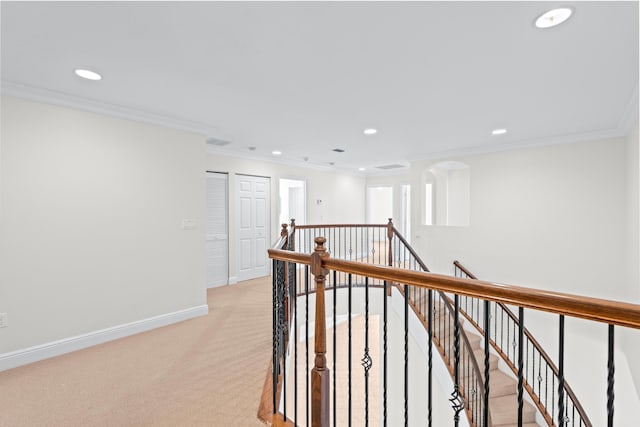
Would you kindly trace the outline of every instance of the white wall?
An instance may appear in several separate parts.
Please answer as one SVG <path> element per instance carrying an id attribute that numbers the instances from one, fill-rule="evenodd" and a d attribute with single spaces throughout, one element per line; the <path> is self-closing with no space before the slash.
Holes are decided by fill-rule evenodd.
<path id="1" fill-rule="evenodd" d="M 640 177 L 639 172 L 640 158 L 638 124 L 637 123 L 626 139 L 627 178 L 628 228 L 628 276 L 629 288 L 637 290 L 635 296 L 629 300 L 640 304 L 640 260 L 639 239 L 640 229 L 639 225 L 640 219 Z M 630 330 L 626 329 L 620 338 L 628 360 L 635 361 L 640 361 L 640 330 Z M 640 363 L 630 363 L 630 368 L 636 387 L 640 392 Z"/>
<path id="2" fill-rule="evenodd" d="M 420 226 L 421 191 L 416 191 L 414 197 L 413 222 L 417 248 L 431 268 L 436 272 L 452 273 L 452 260 L 458 259 L 485 280 L 571 292 L 579 290 L 581 294 L 614 299 L 628 299 L 632 294 L 626 285 L 625 140 L 619 139 L 515 150 L 456 159 L 469 165 L 471 177 L 471 211 L 470 226 Z M 414 161 L 411 166 L 413 188 L 420 188 L 420 175 L 432 161 Z"/>
<path id="3" fill-rule="evenodd" d="M 229 173 L 229 271 L 230 283 L 234 282 L 236 275 L 237 232 L 236 227 L 236 174 L 244 174 L 264 176 L 269 177 L 271 182 L 271 241 L 275 242 L 280 234 L 281 226 L 278 222 L 279 216 L 278 206 L 279 178 L 298 179 L 306 180 L 307 208 L 307 224 L 354 223 L 364 223 L 365 203 L 365 178 L 336 172 L 299 167 L 278 163 L 245 159 L 219 154 L 210 148 L 206 160 L 206 170 Z M 317 205 L 318 200 L 323 202 Z"/>
<path id="4" fill-rule="evenodd" d="M 420 210 L 413 209 L 415 246 L 429 267 L 435 271 L 451 274 L 453 260 L 458 259 L 481 279 L 497 282 L 617 300 L 633 301 L 638 297 L 637 285 L 630 284 L 631 262 L 629 256 L 628 196 L 629 191 L 627 165 L 628 143 L 624 138 L 508 151 L 453 159 L 470 165 L 471 176 L 471 208 L 470 227 L 419 226 Z M 569 319 L 567 323 L 567 350 L 565 357 L 567 379 L 598 426 L 606 413 L 606 326 Z M 557 316 L 526 312 L 526 323 L 553 359 L 557 359 Z M 626 409 L 640 404 L 636 390 L 628 377 L 629 369 L 639 369 L 626 363 L 639 358 L 618 352 L 618 373 L 616 392 L 621 417 Z M 422 172 L 433 162 L 426 160 L 411 163 L 413 188 L 420 188 Z M 583 375 L 586 369 L 602 373 L 588 376 Z M 599 355 L 584 359 L 584 354 Z M 416 199 L 423 197 L 417 192 Z"/>
<path id="5" fill-rule="evenodd" d="M 8 313 L 9 327 L 0 329 L 0 354 L 186 309 L 204 306 L 206 312 L 204 236 L 205 202 L 204 145 L 201 137 L 190 133 L 9 97 L 2 97 L 1 159 L 0 284 L 0 312 Z M 198 227 L 194 230 L 181 230 L 182 219 L 193 219 Z"/>

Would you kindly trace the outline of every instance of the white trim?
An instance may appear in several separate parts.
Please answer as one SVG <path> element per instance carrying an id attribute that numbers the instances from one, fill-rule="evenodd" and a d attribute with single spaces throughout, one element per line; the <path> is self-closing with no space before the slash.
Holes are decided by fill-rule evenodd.
<path id="1" fill-rule="evenodd" d="M 626 137 L 627 133 L 623 130 L 618 128 L 608 130 L 558 136 L 513 142 L 500 145 L 469 147 L 451 150 L 421 154 L 413 157 L 413 160 L 436 160 L 492 153 L 521 149 L 542 147 L 546 146 L 577 143 Z"/>
<path id="2" fill-rule="evenodd" d="M 195 317 L 207 315 L 209 310 L 208 305 L 201 305 L 132 322 L 71 337 L 11 352 L 0 354 L 0 372 L 9 369 L 96 345 L 135 334 L 187 320 Z"/>
<path id="3" fill-rule="evenodd" d="M 239 283 L 238 282 L 238 278 L 235 276 L 230 276 L 228 279 L 228 284 L 230 285 Z"/>
<path id="4" fill-rule="evenodd" d="M 190 132 L 220 139 L 229 139 L 226 135 L 222 135 L 220 131 L 213 126 L 207 124 L 137 109 L 82 97 L 51 90 L 3 80 L 1 90 L 3 95 L 7 95 L 44 103 L 68 107 L 90 112 L 137 121 Z"/>
<path id="5" fill-rule="evenodd" d="M 618 125 L 618 128 L 622 130 L 627 134 L 628 134 L 634 124 L 638 122 L 639 107 L 638 103 L 639 91 L 639 87 L 637 83 L 636 85 Z"/>
<path id="6" fill-rule="evenodd" d="M 410 162 L 417 160 L 432 160 L 505 151 L 509 150 L 614 138 L 625 137 L 638 119 L 638 86 L 637 83 L 616 128 L 592 131 L 583 133 L 539 138 L 511 142 L 500 145 L 480 146 L 469 146 L 451 150 L 427 152 L 411 156 L 408 166 L 405 161 L 398 164 L 404 164 L 404 168 L 388 170 L 375 170 L 375 166 L 369 167 L 363 172 L 359 172 L 353 167 L 341 167 L 305 162 L 297 159 L 275 158 L 258 154 L 244 153 L 227 148 L 212 146 L 207 143 L 207 154 L 219 155 L 304 168 L 336 172 L 342 174 L 361 177 L 406 174 L 410 169 Z M 3 80 L 1 90 L 2 94 L 51 104 L 64 106 L 101 114 L 187 131 L 206 136 L 226 140 L 233 140 L 214 126 L 208 124 L 141 110 L 46 89 Z"/>

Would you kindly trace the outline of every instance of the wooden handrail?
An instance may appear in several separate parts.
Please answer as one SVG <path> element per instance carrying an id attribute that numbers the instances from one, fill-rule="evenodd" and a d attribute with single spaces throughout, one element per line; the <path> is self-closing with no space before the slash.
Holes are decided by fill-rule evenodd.
<path id="1" fill-rule="evenodd" d="M 375 228 L 386 228 L 389 224 L 318 224 L 316 225 L 295 225 L 296 229 L 301 229 L 332 228 L 345 228 L 349 227 L 356 228 L 368 228 L 366 227 Z"/>
<path id="2" fill-rule="evenodd" d="M 525 335 L 549 367 L 555 377 L 559 377 L 559 370 L 551 358 L 529 330 L 526 326 L 523 331 Z M 592 425 L 585 411 L 570 385 L 565 382 L 564 387 L 586 427 L 591 427 Z M 511 369 L 513 373 L 517 376 L 518 372 L 517 368 L 509 359 L 494 339 L 490 342 L 496 350 Z M 516 315 L 503 303 L 497 303 L 500 307 L 517 326 L 520 321 Z M 549 425 L 553 425 L 554 419 L 547 413 L 547 409 L 543 406 L 539 396 L 536 404 L 544 415 Z M 477 277 L 464 267 L 457 259 L 453 264 L 467 276 L 474 280 L 478 280 Z M 483 337 L 485 332 L 466 311 L 462 310 L 461 312 L 479 332 Z M 528 392 L 535 394 L 532 384 Z"/>
<path id="3" fill-rule="evenodd" d="M 404 248 L 408 250 L 410 254 L 416 261 L 425 272 L 431 272 L 426 265 L 418 255 L 410 244 L 406 240 L 394 226 L 393 230 L 395 234 L 395 237 L 399 239 L 404 246 Z"/>
<path id="4" fill-rule="evenodd" d="M 456 278 L 438 274 L 407 270 L 396 268 L 330 258 L 322 259 L 322 267 L 368 277 L 464 295 L 533 309 L 616 325 L 640 329 L 640 305 L 556 292 L 509 285 L 498 284 L 470 279 Z M 311 256 L 283 250 L 269 249 L 269 258 L 311 265 Z"/>

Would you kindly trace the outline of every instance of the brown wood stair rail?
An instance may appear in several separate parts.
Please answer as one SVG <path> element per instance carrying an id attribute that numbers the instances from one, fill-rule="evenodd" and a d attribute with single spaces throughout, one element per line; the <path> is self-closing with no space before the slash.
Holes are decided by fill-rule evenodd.
<path id="1" fill-rule="evenodd" d="M 500 304 L 505 304 L 553 313 L 561 315 L 561 319 L 567 316 L 610 324 L 610 332 L 614 325 L 640 329 L 640 305 L 515 286 L 498 284 L 465 278 L 453 277 L 391 266 L 383 265 L 387 263 L 394 264 L 395 258 L 391 244 L 384 244 L 388 249 L 384 263 L 375 264 L 335 257 L 320 249 L 322 255 L 294 252 L 281 248 L 269 249 L 269 256 L 274 262 L 291 263 L 295 264 L 298 270 L 310 267 L 326 279 L 333 276 L 334 285 L 338 274 L 348 278 L 359 277 L 384 283 L 385 288 L 392 283 L 414 287 L 413 292 L 435 291 L 476 298 Z M 330 407 L 329 398 L 321 393 L 320 403 L 316 397 L 312 401 L 317 408 L 311 410 L 319 414 L 320 423 L 311 425 L 328 425 Z M 608 392 L 609 425 L 613 425 L 613 397 L 611 381 Z M 323 347 L 321 342 L 316 349 L 316 369 L 323 371 L 322 353 Z M 286 416 L 282 416 L 274 403 L 274 420 L 280 419 L 284 422 L 292 423 Z M 324 310 L 316 310 L 316 323 L 325 323 Z M 323 390 L 325 386 L 321 378 L 319 387 L 312 385 L 311 390 Z M 613 365 L 610 361 L 609 376 L 613 378 Z M 316 286 L 321 290 L 321 285 L 316 278 Z M 558 423 L 564 424 L 563 418 L 559 418 Z M 305 229 L 297 225 L 294 230 Z M 300 240 L 296 240 L 296 250 L 300 249 L 297 245 Z M 294 287 L 297 280 L 290 280 Z M 610 338 L 610 348 L 613 342 L 611 333 Z M 319 241 L 314 239 L 316 244 L 322 246 Z M 323 339 L 316 336 L 316 345 L 318 340 Z M 559 368 L 562 376 L 562 363 Z M 274 383 L 278 382 L 274 374 Z M 408 250 L 413 251 L 407 244 Z M 413 298 L 415 303 L 419 299 Z"/>
<path id="2" fill-rule="evenodd" d="M 524 387 L 544 417 L 549 426 L 556 425 L 557 414 L 549 406 L 547 397 L 548 391 L 548 370 L 558 381 L 559 373 L 558 368 L 544 349 L 527 328 L 523 326 L 523 331 L 525 346 L 525 357 L 528 361 L 528 354 L 532 355 L 533 363 L 524 362 L 528 369 L 523 376 Z M 515 351 L 509 352 L 509 347 L 517 348 L 520 344 L 516 342 L 516 331 L 520 326 L 520 321 L 510 308 L 502 303 L 497 303 L 492 314 L 490 309 L 488 314 L 494 319 L 494 333 L 489 341 L 492 346 L 517 377 L 519 373 L 519 361 Z M 564 386 L 567 398 L 567 406 L 571 404 L 571 420 L 578 419 L 577 426 L 591 427 L 592 424 L 580 402 L 566 380 Z M 465 297 L 466 301 L 461 303 L 461 313 L 476 329 L 484 337 L 485 331 L 479 320 L 482 310 L 478 300 L 474 298 Z M 498 317 L 499 312 L 502 319 L 507 315 L 507 335 L 510 330 L 514 331 L 513 335 L 507 337 L 506 350 L 504 345 L 498 343 L 497 323 Z M 474 280 L 478 280 L 476 276 L 456 260 L 453 264 L 455 277 L 464 277 Z M 500 329 L 500 340 L 504 340 L 504 328 Z M 536 357 L 538 361 L 538 370 L 536 371 Z M 513 338 L 514 342 L 509 342 L 509 338 Z M 528 344 L 532 344 L 530 352 Z M 542 386 L 543 381 L 545 385 L 544 390 Z M 536 391 L 536 382 L 539 384 Z M 544 370 L 545 376 L 541 375 Z M 544 392 L 545 398 L 541 397 Z"/>

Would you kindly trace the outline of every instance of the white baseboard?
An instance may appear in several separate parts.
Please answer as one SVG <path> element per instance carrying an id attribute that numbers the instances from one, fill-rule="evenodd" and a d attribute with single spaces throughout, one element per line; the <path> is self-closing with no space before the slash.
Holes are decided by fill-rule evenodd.
<path id="1" fill-rule="evenodd" d="M 233 284 L 237 284 L 238 280 L 239 279 L 235 276 L 231 276 L 230 278 L 229 276 L 228 283 L 229 285 Z"/>
<path id="2" fill-rule="evenodd" d="M 0 372 L 9 369 L 60 355 L 110 341 L 186 320 L 200 316 L 207 315 L 209 310 L 208 305 L 204 304 L 190 308 L 148 318 L 137 321 L 79 335 L 11 352 L 0 354 Z"/>

